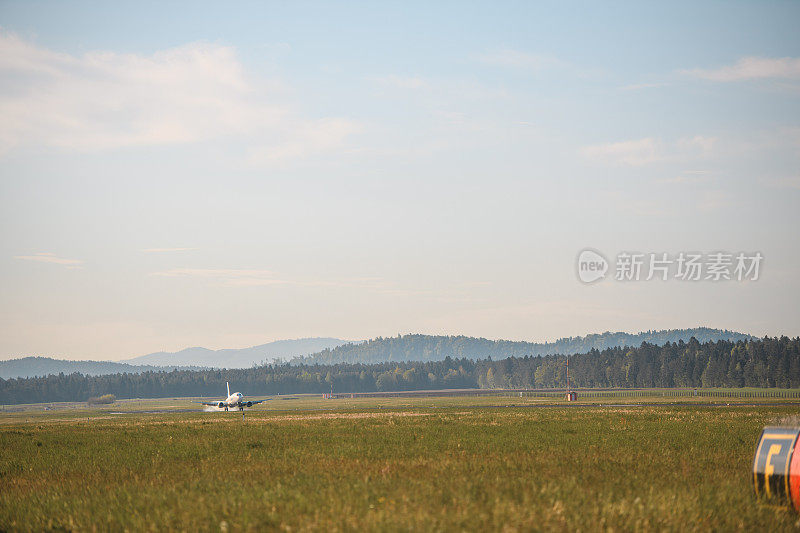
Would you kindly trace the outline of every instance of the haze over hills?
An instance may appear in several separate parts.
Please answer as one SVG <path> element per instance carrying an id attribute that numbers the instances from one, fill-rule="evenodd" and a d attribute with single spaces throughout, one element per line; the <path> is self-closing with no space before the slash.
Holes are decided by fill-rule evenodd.
<path id="1" fill-rule="evenodd" d="M 150 371 L 193 370 L 213 368 L 247 368 L 264 363 L 271 363 L 281 360 L 285 361 L 342 345 L 351 341 L 332 338 L 307 338 L 303 339 L 281 340 L 249 348 L 212 350 L 201 347 L 194 347 L 175 352 L 157 352 L 117 362 L 107 361 L 81 361 L 63 360 L 46 357 L 28 357 L 4 361 L 0 361 L 0 379 L 40 376 L 63 373 L 71 374 L 76 372 L 92 376 L 121 373 L 138 373 Z"/>
<path id="2" fill-rule="evenodd" d="M 472 359 L 517 357 L 558 354 L 574 354 L 625 346 L 638 347 L 644 342 L 660 346 L 669 342 L 688 341 L 693 337 L 701 342 L 724 340 L 735 341 L 752 339 L 751 335 L 730 331 L 702 327 L 700 328 L 650 331 L 633 334 L 621 332 L 608 332 L 584 336 L 563 338 L 551 343 L 539 343 L 520 341 L 492 340 L 465 336 L 435 336 L 414 334 L 388 338 L 377 338 L 358 344 L 349 344 L 325 350 L 307 357 L 293 359 L 292 364 L 379 363 L 393 361 L 439 361 L 447 357 Z"/>
<path id="3" fill-rule="evenodd" d="M 70 361 L 41 357 L 30 357 L 0 362 L 0 377 L 4 379 L 76 372 L 89 375 L 217 368 L 242 369 L 278 361 L 285 361 L 296 364 L 376 363 L 410 361 L 440 361 L 447 357 L 475 359 L 516 357 L 558 354 L 574 354 L 625 346 L 639 347 L 643 342 L 660 346 L 670 342 L 687 341 L 693 337 L 702 342 L 723 340 L 730 341 L 747 340 L 754 337 L 743 333 L 707 328 L 651 331 L 634 334 L 619 332 L 564 338 L 551 343 L 497 340 L 462 336 L 435 336 L 414 334 L 388 338 L 378 338 L 363 342 L 354 342 L 333 338 L 312 338 L 277 341 L 249 348 L 212 350 L 196 346 L 176 352 L 158 352 L 118 362 L 102 361 Z"/>
<path id="4" fill-rule="evenodd" d="M 226 382 L 254 397 L 282 394 L 316 394 L 329 392 L 342 393 L 444 389 L 500 389 L 559 388 L 566 387 L 564 358 L 561 354 L 536 357 L 483 358 L 479 359 L 451 358 L 435 361 L 388 362 L 367 364 L 340 363 L 329 365 L 280 364 L 221 371 L 216 369 L 151 373 L 90 376 L 75 374 L 13 380 L 0 380 L 0 404 L 85 401 L 89 398 L 112 394 L 119 398 L 159 398 L 197 396 L 216 397 L 224 390 Z M 783 336 L 734 342 L 722 340 L 700 343 L 696 339 L 659 346 L 647 343 L 636 347 L 618 347 L 572 355 L 569 367 L 573 385 L 579 388 L 766 387 L 793 388 L 800 386 L 800 337 L 790 338 Z"/>
<path id="5" fill-rule="evenodd" d="M 203 347 L 192 347 L 174 353 L 166 352 L 157 352 L 125 360 L 123 362 L 136 365 L 173 366 L 195 366 L 219 368 L 247 368 L 264 363 L 271 363 L 277 360 L 289 360 L 351 343 L 350 341 L 334 338 L 305 338 L 303 339 L 281 340 L 247 348 L 211 350 Z"/>
<path id="6" fill-rule="evenodd" d="M 122 373 L 138 373 L 150 371 L 170 371 L 175 369 L 190 370 L 201 369 L 196 366 L 172 366 L 168 367 L 144 365 L 132 365 L 124 363 L 105 361 L 78 361 L 60 360 L 47 357 L 26 357 L 22 358 L 4 361 L 0 361 L 0 378 L 5 379 L 64 374 L 80 373 L 91 376 Z"/>

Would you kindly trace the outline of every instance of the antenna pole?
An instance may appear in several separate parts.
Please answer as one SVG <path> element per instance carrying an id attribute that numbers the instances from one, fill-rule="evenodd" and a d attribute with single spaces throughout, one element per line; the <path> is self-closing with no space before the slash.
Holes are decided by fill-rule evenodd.
<path id="1" fill-rule="evenodd" d="M 567 355 L 566 368 L 566 372 L 567 390 L 568 395 L 571 391 L 569 376 L 569 355 Z"/>

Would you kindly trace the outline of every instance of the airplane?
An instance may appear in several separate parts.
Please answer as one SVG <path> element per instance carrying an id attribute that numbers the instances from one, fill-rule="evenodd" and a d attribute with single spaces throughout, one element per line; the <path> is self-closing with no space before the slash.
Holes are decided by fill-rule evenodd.
<path id="1" fill-rule="evenodd" d="M 240 411 L 244 411 L 244 407 L 250 407 L 268 400 L 269 399 L 256 401 L 250 400 L 244 401 L 244 397 L 240 392 L 230 393 L 229 383 L 227 381 L 226 384 L 228 395 L 227 399 L 216 402 L 196 402 L 208 406 L 212 406 L 227 411 L 231 408 L 239 408 Z"/>

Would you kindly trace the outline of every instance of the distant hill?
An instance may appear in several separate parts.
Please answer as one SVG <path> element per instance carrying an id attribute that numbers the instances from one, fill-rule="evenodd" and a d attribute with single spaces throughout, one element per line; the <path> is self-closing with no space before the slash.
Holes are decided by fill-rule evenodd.
<path id="1" fill-rule="evenodd" d="M 351 341 L 334 338 L 306 338 L 304 339 L 282 340 L 247 348 L 211 350 L 206 348 L 198 347 L 187 348 L 177 352 L 159 352 L 128 359 L 123 362 L 136 365 L 173 366 L 195 366 L 219 368 L 247 368 L 264 363 L 272 363 L 279 359 L 288 361 L 296 357 L 304 356 L 341 346 Z"/>
<path id="2" fill-rule="evenodd" d="M 218 397 L 227 382 L 250 397 L 303 394 L 335 393 L 445 389 L 499 389 L 544 388 L 563 390 L 566 385 L 564 357 L 559 355 L 539 357 L 489 358 L 480 360 L 447 358 L 441 361 L 322 365 L 282 364 L 241 369 L 185 371 L 94 376 L 72 374 L 13 380 L 0 380 L 0 405 L 24 403 L 85 401 L 89 398 L 112 394 L 119 398 L 172 398 L 193 396 Z M 645 344 L 635 347 L 612 348 L 572 355 L 570 361 L 571 384 L 578 388 L 763 387 L 800 388 L 800 337 L 791 339 L 783 336 L 735 342 L 721 340 L 701 343 L 696 340 L 660 346 Z"/>
<path id="3" fill-rule="evenodd" d="M 703 327 L 699 328 L 651 331 L 632 334 L 623 332 L 595 334 L 579 337 L 563 338 L 551 343 L 537 343 L 521 341 L 494 340 L 463 336 L 435 336 L 414 334 L 388 338 L 379 338 L 358 344 L 348 344 L 323 350 L 307 357 L 296 357 L 291 363 L 316 364 L 361 363 L 366 364 L 386 362 L 417 361 L 439 361 L 447 357 L 473 359 L 518 357 L 557 354 L 574 354 L 625 346 L 638 347 L 644 342 L 660 346 L 669 342 L 688 341 L 693 337 L 701 343 L 722 340 L 729 341 L 750 340 L 752 336 L 736 332 Z"/>
<path id="4" fill-rule="evenodd" d="M 527 355 L 573 354 L 624 346 L 638 347 L 644 342 L 660 346 L 670 342 L 687 341 L 694 336 L 700 343 L 722 340 L 733 342 L 752 339 L 750 335 L 724 330 L 705 328 L 651 331 L 634 334 L 619 332 L 598 334 L 560 339 L 552 343 L 496 340 L 462 336 L 407 335 L 389 338 L 379 338 L 364 342 L 351 342 L 334 338 L 313 338 L 277 341 L 249 348 L 212 350 L 200 347 L 188 348 L 175 353 L 159 352 L 118 362 L 100 361 L 68 361 L 42 357 L 30 357 L 0 362 L 0 378 L 27 377 L 79 373 L 92 376 L 122 373 L 138 373 L 150 371 L 193 370 L 208 368 L 244 369 L 281 359 L 296 364 L 376 363 L 410 361 L 439 361 L 449 357 L 474 359 L 520 357 Z"/>
<path id="5" fill-rule="evenodd" d="M 61 360 L 45 357 L 27 357 L 19 359 L 0 361 L 0 378 L 4 379 L 17 378 L 24 378 L 38 376 L 79 373 L 92 376 L 121 373 L 138 373 L 150 371 L 156 371 L 175 370 L 175 366 L 167 368 L 154 366 L 140 365 L 132 365 L 123 363 L 104 361 L 75 361 Z M 196 366 L 191 368 L 179 367 L 183 370 L 200 369 Z"/>

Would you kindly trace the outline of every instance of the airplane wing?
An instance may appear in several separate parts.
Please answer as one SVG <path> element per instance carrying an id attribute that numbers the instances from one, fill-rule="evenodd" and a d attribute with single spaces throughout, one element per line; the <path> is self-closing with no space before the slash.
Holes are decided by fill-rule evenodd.
<path id="1" fill-rule="evenodd" d="M 249 400 L 242 402 L 242 405 L 245 405 L 249 403 L 252 405 L 256 405 L 266 401 L 272 400 L 272 397 L 267 399 L 257 400 Z M 220 401 L 212 402 L 196 402 L 198 401 L 192 403 L 202 404 L 206 406 L 219 407 Z M 229 407 L 233 408 L 237 407 L 237 404 L 233 404 L 235 405 Z"/>
<path id="2" fill-rule="evenodd" d="M 252 405 L 254 405 L 267 401 L 271 400 L 271 398 L 267 398 L 269 399 L 256 400 L 258 401 L 249 400 L 246 402 L 244 403 L 252 403 Z"/>

